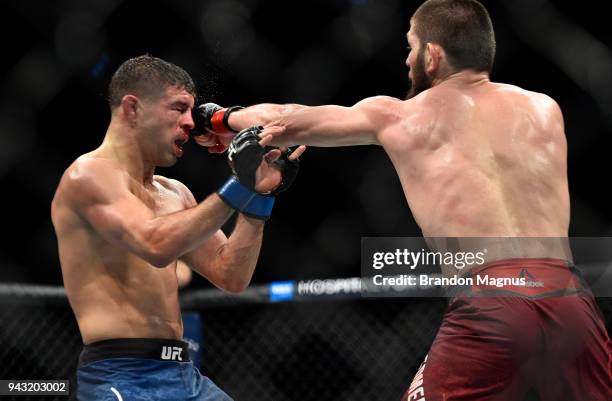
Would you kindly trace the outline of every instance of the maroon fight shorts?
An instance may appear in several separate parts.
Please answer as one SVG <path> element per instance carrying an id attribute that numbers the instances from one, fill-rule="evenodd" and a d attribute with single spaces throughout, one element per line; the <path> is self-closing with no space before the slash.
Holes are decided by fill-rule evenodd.
<path id="1" fill-rule="evenodd" d="M 522 401 L 528 390 L 534 387 L 542 401 L 612 401 L 612 346 L 600 311 L 591 293 L 567 265 L 565 261 L 554 259 L 512 259 L 495 262 L 472 272 L 474 284 L 451 300 L 436 338 L 402 401 Z M 494 285 L 477 284 L 476 275 L 492 278 L 524 277 L 527 285 L 512 285 L 501 288 Z"/>

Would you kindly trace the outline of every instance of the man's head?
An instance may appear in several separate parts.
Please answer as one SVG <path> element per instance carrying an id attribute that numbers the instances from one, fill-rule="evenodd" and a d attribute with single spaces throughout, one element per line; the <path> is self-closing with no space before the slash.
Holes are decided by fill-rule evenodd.
<path id="1" fill-rule="evenodd" d="M 428 0 L 420 6 L 411 18 L 411 28 L 408 34 L 409 45 L 412 49 L 406 62 L 411 71 L 409 75 L 411 83 L 411 88 L 408 98 L 412 97 L 432 86 L 434 79 L 464 70 L 489 73 L 492 69 L 496 46 L 494 33 L 490 17 L 486 9 L 477 0 Z"/>
<path id="2" fill-rule="evenodd" d="M 155 57 L 144 55 L 126 61 L 118 68 L 111 80 L 108 90 L 108 99 L 113 118 L 120 117 L 122 123 L 134 132 L 146 156 L 157 166 L 168 166 L 176 163 L 176 158 L 182 156 L 182 144 L 187 141 L 189 130 L 193 129 L 194 124 L 191 115 L 191 110 L 194 104 L 195 87 L 190 75 L 180 67 Z"/>
<path id="3" fill-rule="evenodd" d="M 175 87 L 186 91 L 195 97 L 195 86 L 189 74 L 181 68 L 171 63 L 165 61 L 159 58 L 147 55 L 143 55 L 138 57 L 130 59 L 121 64 L 113 76 L 108 88 L 108 99 L 111 110 L 112 111 L 121 105 L 122 98 L 126 95 L 133 95 L 145 100 L 155 100 L 159 98 L 168 87 Z"/>

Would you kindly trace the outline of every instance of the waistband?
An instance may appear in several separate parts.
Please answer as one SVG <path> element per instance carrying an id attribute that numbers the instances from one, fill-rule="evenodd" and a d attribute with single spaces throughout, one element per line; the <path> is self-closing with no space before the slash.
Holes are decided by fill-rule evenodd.
<path id="1" fill-rule="evenodd" d="M 562 259 L 544 258 L 516 258 L 495 261 L 480 267 L 472 269 L 470 284 L 459 289 L 455 295 L 468 296 L 517 296 L 535 299 L 547 297 L 569 295 L 587 291 L 588 288 L 581 276 L 572 263 Z"/>
<path id="2" fill-rule="evenodd" d="M 168 361 L 187 362 L 191 360 L 188 351 L 188 344 L 180 340 L 162 339 L 136 338 L 127 338 L 125 339 L 114 339 L 104 340 L 85 345 L 79 357 L 78 366 L 101 360 L 115 358 L 137 358 L 150 359 L 162 361 Z"/>

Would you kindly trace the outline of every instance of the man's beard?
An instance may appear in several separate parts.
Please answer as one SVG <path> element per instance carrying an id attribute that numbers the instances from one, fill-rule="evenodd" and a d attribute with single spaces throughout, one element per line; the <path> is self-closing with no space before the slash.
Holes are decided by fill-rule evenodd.
<path id="1" fill-rule="evenodd" d="M 426 74 L 424 66 L 424 50 L 422 47 L 417 56 L 414 67 L 412 70 L 412 78 L 410 81 L 411 86 L 405 98 L 407 100 L 412 98 L 424 91 L 432 87 L 433 80 Z"/>

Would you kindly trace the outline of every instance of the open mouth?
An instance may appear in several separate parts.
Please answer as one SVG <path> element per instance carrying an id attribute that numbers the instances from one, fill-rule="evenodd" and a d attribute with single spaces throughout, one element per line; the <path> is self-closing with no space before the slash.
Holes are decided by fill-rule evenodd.
<path id="1" fill-rule="evenodd" d="M 185 135 L 180 137 L 174 141 L 175 145 L 180 149 L 182 149 L 186 142 L 187 143 L 189 139 L 189 136 Z"/>
<path id="2" fill-rule="evenodd" d="M 189 140 L 187 139 L 178 139 L 174 141 L 175 149 L 175 153 L 177 157 L 181 157 L 183 154 L 183 148 L 184 144 Z"/>

